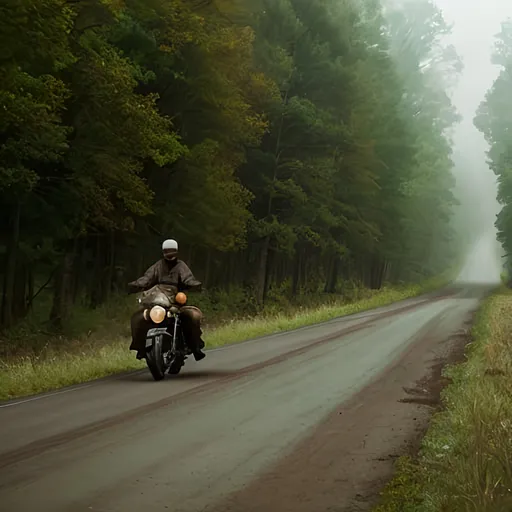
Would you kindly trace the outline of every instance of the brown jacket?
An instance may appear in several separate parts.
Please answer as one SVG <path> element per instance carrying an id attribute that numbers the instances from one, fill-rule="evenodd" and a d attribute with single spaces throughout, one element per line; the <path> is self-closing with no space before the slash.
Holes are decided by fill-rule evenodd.
<path id="1" fill-rule="evenodd" d="M 181 259 L 171 263 L 162 258 L 149 268 L 142 277 L 128 284 L 131 293 L 148 290 L 158 284 L 175 286 L 180 291 L 194 288 L 201 289 L 201 282 L 196 279 L 187 265 Z"/>

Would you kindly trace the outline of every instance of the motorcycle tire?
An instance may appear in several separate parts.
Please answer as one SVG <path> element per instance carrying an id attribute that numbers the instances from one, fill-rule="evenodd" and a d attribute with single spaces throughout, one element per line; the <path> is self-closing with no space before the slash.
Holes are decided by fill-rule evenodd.
<path id="1" fill-rule="evenodd" d="M 157 339 L 153 344 L 152 348 L 146 353 L 146 362 L 149 369 L 155 381 L 159 381 L 165 378 L 165 370 L 163 358 L 161 341 Z"/>

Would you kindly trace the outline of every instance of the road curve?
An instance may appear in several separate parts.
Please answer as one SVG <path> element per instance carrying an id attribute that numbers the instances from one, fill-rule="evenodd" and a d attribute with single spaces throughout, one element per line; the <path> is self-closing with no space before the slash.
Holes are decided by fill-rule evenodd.
<path id="1" fill-rule="evenodd" d="M 345 490 L 357 484 L 357 468 L 349 469 L 353 456 L 334 455 L 329 443 L 351 444 L 329 420 L 344 407 L 348 411 L 345 428 L 357 433 L 375 434 L 381 427 L 372 419 L 391 414 L 388 399 L 396 403 L 391 388 L 398 391 L 423 375 L 415 375 L 417 362 L 426 362 L 447 338 L 463 326 L 489 288 L 461 286 L 315 326 L 211 351 L 203 362 L 188 361 L 181 375 L 155 383 L 146 370 L 30 398 L 0 403 L 0 510 L 12 512 L 33 510 L 53 512 L 68 511 L 129 512 L 167 510 L 175 512 L 225 511 L 264 512 L 342 510 Z M 345 471 L 345 487 L 336 479 Z M 315 507 L 316 491 L 323 494 Z M 321 461 L 314 462 L 313 446 Z"/>

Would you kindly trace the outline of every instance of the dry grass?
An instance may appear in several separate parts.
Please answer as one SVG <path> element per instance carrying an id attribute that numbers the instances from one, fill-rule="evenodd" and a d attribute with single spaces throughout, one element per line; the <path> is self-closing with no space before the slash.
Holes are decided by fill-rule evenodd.
<path id="1" fill-rule="evenodd" d="M 76 337 L 72 340 L 48 337 L 44 339 L 27 340 L 24 332 L 17 333 L 18 338 L 10 345 L 17 348 L 16 352 L 4 346 L 3 360 L 0 364 L 0 399 L 7 399 L 34 394 L 88 381 L 116 373 L 143 368 L 145 364 L 135 359 L 134 353 L 128 350 L 128 324 L 121 329 L 110 329 L 104 317 L 115 317 L 115 311 L 106 312 L 94 322 L 96 330 L 88 335 Z M 208 347 L 216 347 L 279 332 L 287 331 L 400 301 L 440 287 L 445 281 L 432 280 L 424 284 L 405 287 L 398 289 L 387 288 L 373 293 L 368 292 L 366 298 L 349 304 L 335 303 L 309 309 L 298 309 L 291 313 L 268 314 L 254 318 L 234 320 L 213 328 L 207 328 L 204 337 Z M 102 328 L 101 321 L 106 325 Z"/>
<path id="2" fill-rule="evenodd" d="M 453 381 L 443 394 L 445 409 L 434 417 L 417 460 L 403 459 L 397 469 L 397 475 L 384 493 L 383 503 L 376 510 L 380 512 L 432 512 L 436 511 L 457 512 L 510 512 L 512 508 L 512 292 L 504 289 L 487 300 L 478 315 L 473 331 L 473 342 L 467 349 L 468 360 L 463 364 L 453 367 L 445 372 Z"/>

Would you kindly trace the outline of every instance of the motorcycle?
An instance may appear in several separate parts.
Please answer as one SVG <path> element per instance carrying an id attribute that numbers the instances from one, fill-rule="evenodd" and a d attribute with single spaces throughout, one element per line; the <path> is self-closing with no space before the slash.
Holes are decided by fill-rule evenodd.
<path id="1" fill-rule="evenodd" d="M 145 347 L 145 357 L 147 365 L 155 381 L 163 380 L 166 372 L 172 375 L 179 374 L 188 356 L 192 353 L 186 342 L 181 328 L 180 317 L 180 308 L 186 305 L 187 299 L 186 293 L 178 292 L 175 287 L 166 285 L 157 285 L 142 294 L 138 300 L 140 305 L 144 308 L 144 319 L 151 322 L 155 327 L 150 328 L 146 334 Z"/>

